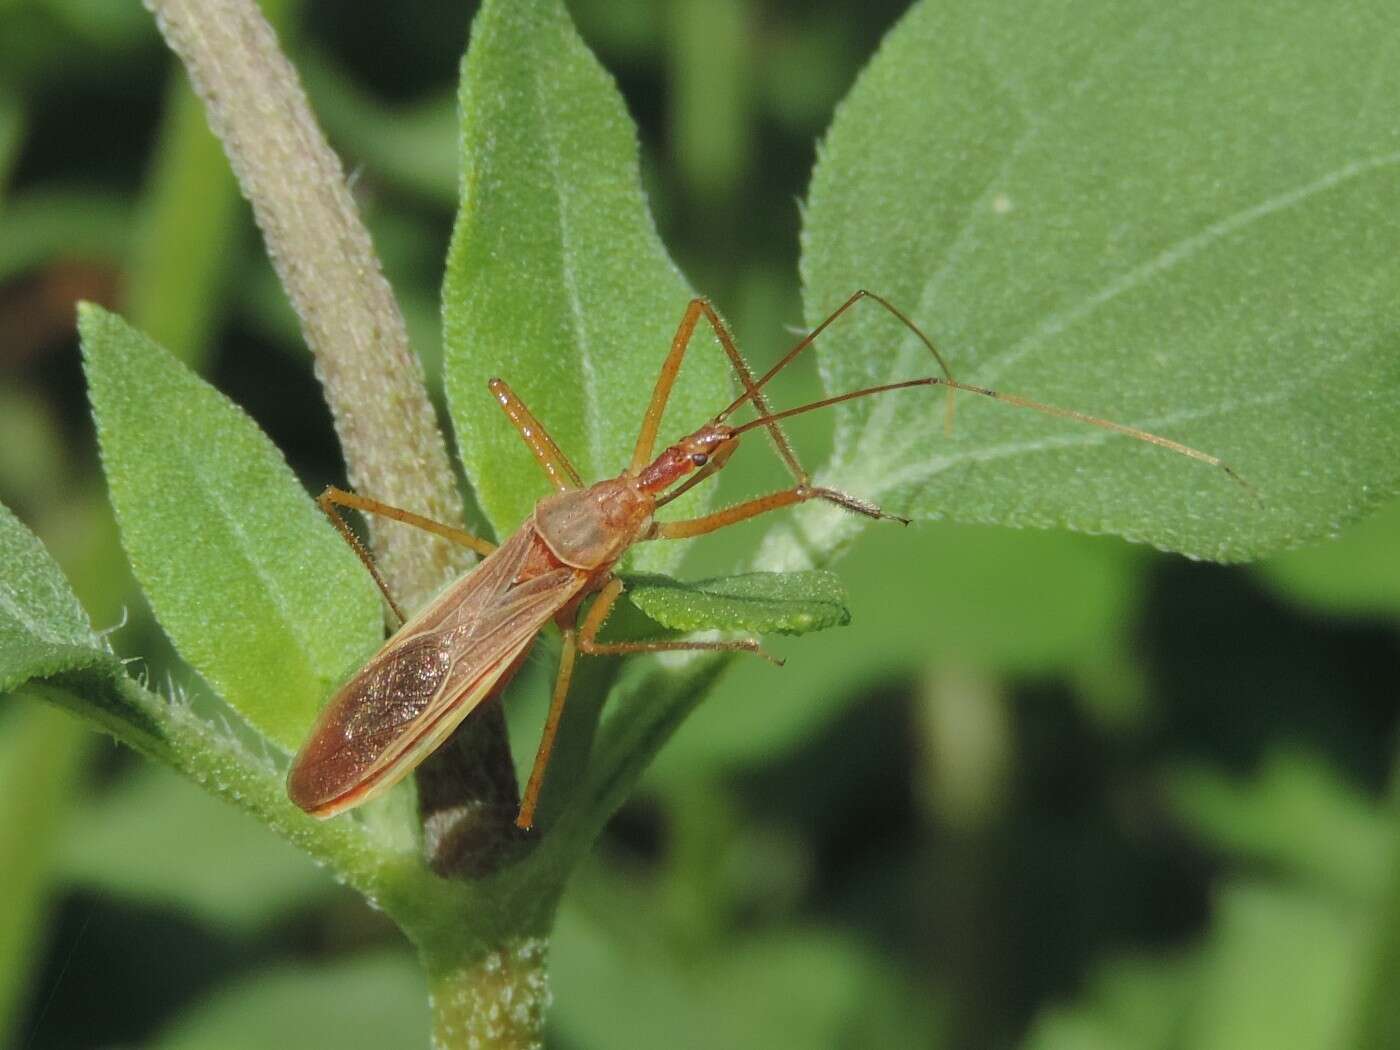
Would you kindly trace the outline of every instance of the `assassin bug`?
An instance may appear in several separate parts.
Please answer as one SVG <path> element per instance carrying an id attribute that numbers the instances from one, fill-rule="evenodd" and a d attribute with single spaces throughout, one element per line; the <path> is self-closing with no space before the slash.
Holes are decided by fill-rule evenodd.
<path id="1" fill-rule="evenodd" d="M 689 303 L 659 374 L 629 465 L 618 477 L 588 485 L 526 406 L 501 379 L 490 379 L 489 389 L 556 489 L 500 547 L 473 535 L 351 492 L 329 487 L 317 501 L 365 563 L 403 627 L 331 698 L 291 767 L 287 786 L 291 801 L 313 815 L 325 819 L 377 796 L 402 779 L 444 741 L 468 714 L 505 685 L 520 667 L 538 633 L 553 619 L 563 633 L 562 653 L 547 720 L 516 820 L 520 829 L 530 828 L 577 656 L 690 650 L 746 651 L 771 659 L 754 640 L 599 642 L 597 636 L 624 587 L 612 570 L 636 541 L 696 537 L 770 511 L 818 499 L 864 516 L 908 522 L 860 498 L 812 484 L 779 423 L 783 419 L 860 397 L 921 386 L 948 389 L 948 424 L 957 390 L 1101 427 L 1212 465 L 1240 480 L 1222 460 L 1172 440 L 1101 418 L 958 382 L 931 340 L 902 312 L 874 292 L 857 291 L 756 380 L 709 301 L 697 298 Z M 776 413 L 770 410 L 763 388 L 839 317 L 864 298 L 876 302 L 908 328 L 931 352 L 943 374 L 864 388 Z M 475 550 L 485 559 L 406 622 L 379 572 L 336 509 L 344 505 L 431 531 Z M 738 397 L 700 428 L 652 457 L 662 416 L 692 336 L 702 316 L 713 329 L 743 388 Z M 795 482 L 791 487 L 689 520 L 657 522 L 653 513 L 721 469 L 736 449 L 743 434 L 764 427 Z M 726 421 L 747 402 L 757 417 L 738 426 Z M 593 594 L 596 598 L 585 614 L 580 607 Z"/>

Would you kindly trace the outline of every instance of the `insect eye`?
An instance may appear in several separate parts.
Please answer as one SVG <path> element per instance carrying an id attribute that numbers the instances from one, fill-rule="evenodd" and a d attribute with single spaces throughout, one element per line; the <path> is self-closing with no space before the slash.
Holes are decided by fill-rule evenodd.
<path id="1" fill-rule="evenodd" d="M 708 456 L 704 453 L 692 453 L 689 458 L 693 465 L 697 467 L 703 467 L 708 461 Z"/>

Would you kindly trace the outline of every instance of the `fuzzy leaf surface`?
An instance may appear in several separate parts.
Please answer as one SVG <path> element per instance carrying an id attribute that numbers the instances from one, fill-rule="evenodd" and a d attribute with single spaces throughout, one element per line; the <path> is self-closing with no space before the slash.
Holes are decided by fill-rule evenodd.
<path id="1" fill-rule="evenodd" d="M 34 677 L 41 677 L 102 662 L 109 658 L 57 564 L 53 561 L 38 539 L 6 508 L 0 504 L 0 562 L 5 568 L 0 580 L 0 693 L 8 692 Z"/>
<path id="2" fill-rule="evenodd" d="M 95 633 L 59 567 L 37 539 L 7 508 L 0 504 L 0 565 L 5 566 L 0 579 L 0 696 L 33 685 L 48 688 L 51 697 L 103 729 L 136 746 L 159 751 L 162 731 L 158 721 L 127 685 L 121 664 Z"/>
<path id="3" fill-rule="evenodd" d="M 636 133 L 614 83 L 583 44 L 558 0 L 488 0 L 475 22 L 462 77 L 462 195 L 444 283 L 445 385 L 461 455 L 482 507 L 499 537 L 514 530 L 549 489 L 544 476 L 486 391 L 488 379 L 500 376 L 524 400 L 587 482 L 616 474 L 628 464 L 655 378 L 692 292 L 659 241 L 640 185 Z M 731 395 L 725 359 L 702 322 L 666 412 L 661 442 L 693 429 L 724 406 Z M 653 544 L 632 554 L 635 567 L 663 571 L 680 558 L 679 545 Z M 675 503 L 677 517 L 697 512 L 713 486 L 703 486 Z"/>
<path id="4" fill-rule="evenodd" d="M 1393 117 L 1400 86 L 1391 6 L 1359 0 L 1343 6 L 1185 3 L 1109 0 L 1088 17 L 1068 0 L 1030 7 L 1005 1 L 991 4 L 918 3 L 889 36 L 842 106 L 820 152 L 805 218 L 802 261 L 807 318 L 813 325 L 860 286 L 882 292 L 928 329 L 961 379 L 1106 417 L 1171 437 L 1224 458 L 1256 488 L 1257 498 L 1209 466 L 1093 428 L 963 395 L 955 436 L 945 439 L 937 391 L 902 392 L 842 405 L 827 480 L 912 516 L 1111 533 L 1207 559 L 1244 560 L 1330 533 L 1400 489 L 1400 265 L 1400 129 Z M 938 372 L 926 349 L 872 305 L 864 304 L 817 345 L 823 381 L 831 393 Z M 808 541 L 829 551 L 854 525 L 816 508 L 802 512 Z"/>
<path id="5" fill-rule="evenodd" d="M 103 460 L 124 545 L 155 614 L 183 657 L 255 728 L 286 751 L 296 748 L 327 694 L 372 652 L 383 636 L 380 603 L 369 576 L 306 494 L 276 448 L 242 410 L 114 314 L 88 304 L 80 309 L 79 326 Z"/>

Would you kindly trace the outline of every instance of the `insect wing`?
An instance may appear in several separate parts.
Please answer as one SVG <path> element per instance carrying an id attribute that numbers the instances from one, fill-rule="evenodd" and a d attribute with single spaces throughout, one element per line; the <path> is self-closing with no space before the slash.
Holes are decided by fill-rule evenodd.
<path id="1" fill-rule="evenodd" d="M 514 582 L 538 538 L 530 522 L 509 541 L 407 623 L 329 702 L 292 766 L 288 779 L 288 797 L 306 811 L 324 819 L 373 798 L 398 782 L 441 743 L 470 712 L 503 681 L 547 621 L 587 583 L 587 574 L 564 567 L 518 583 Z"/>

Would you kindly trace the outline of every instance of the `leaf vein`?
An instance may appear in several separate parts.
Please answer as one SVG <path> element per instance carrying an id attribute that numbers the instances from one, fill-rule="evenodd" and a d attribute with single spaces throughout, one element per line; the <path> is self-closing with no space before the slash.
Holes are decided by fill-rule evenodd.
<path id="1" fill-rule="evenodd" d="M 925 283 L 913 310 L 916 317 L 933 316 L 936 298 L 974 240 L 971 235 L 992 212 L 990 204 L 995 194 L 1005 186 L 1008 175 L 1056 114 L 1078 99 L 1096 83 L 1098 71 L 1138 43 L 1159 19 L 1162 8 L 1143 17 L 1132 33 L 1125 35 L 1117 48 L 1094 50 L 1083 72 L 1046 103 L 1037 115 L 1032 107 L 1018 103 L 1025 125 L 1007 150 L 1002 162 L 964 212 L 938 267 Z M 889 454 L 888 433 L 892 430 L 897 410 L 893 400 L 886 398 L 872 407 L 852 458 L 856 462 L 866 461 L 874 454 Z M 910 332 L 902 339 L 886 374 L 889 381 L 906 374 L 921 351 L 921 344 Z M 996 77 L 1005 92 L 1015 100 L 1020 94 L 1005 78 Z M 913 445 L 906 437 L 900 451 L 907 452 Z M 989 56 L 982 56 L 994 71 L 998 67 Z"/>
<path id="2" fill-rule="evenodd" d="M 575 266 L 569 210 L 568 184 L 561 172 L 562 156 L 539 67 L 532 68 L 531 82 L 535 90 L 536 107 L 542 129 L 542 138 L 547 151 L 547 163 L 552 179 L 557 208 L 560 276 L 565 292 L 578 360 L 581 368 L 586 410 L 582 415 L 593 469 L 603 463 L 604 439 L 600 426 L 599 397 L 599 383 L 587 318 Z"/>
<path id="3" fill-rule="evenodd" d="M 996 376 L 1045 344 L 1094 314 L 1098 309 L 1165 272 L 1181 264 L 1218 241 L 1272 215 L 1304 203 L 1352 179 L 1384 167 L 1400 163 L 1400 150 L 1392 153 L 1355 161 L 1341 166 L 1316 179 L 1236 212 L 1175 243 L 1152 258 L 1104 285 L 1071 308 L 1053 313 L 1036 329 L 991 363 L 983 377 L 983 382 L 992 383 Z"/>

